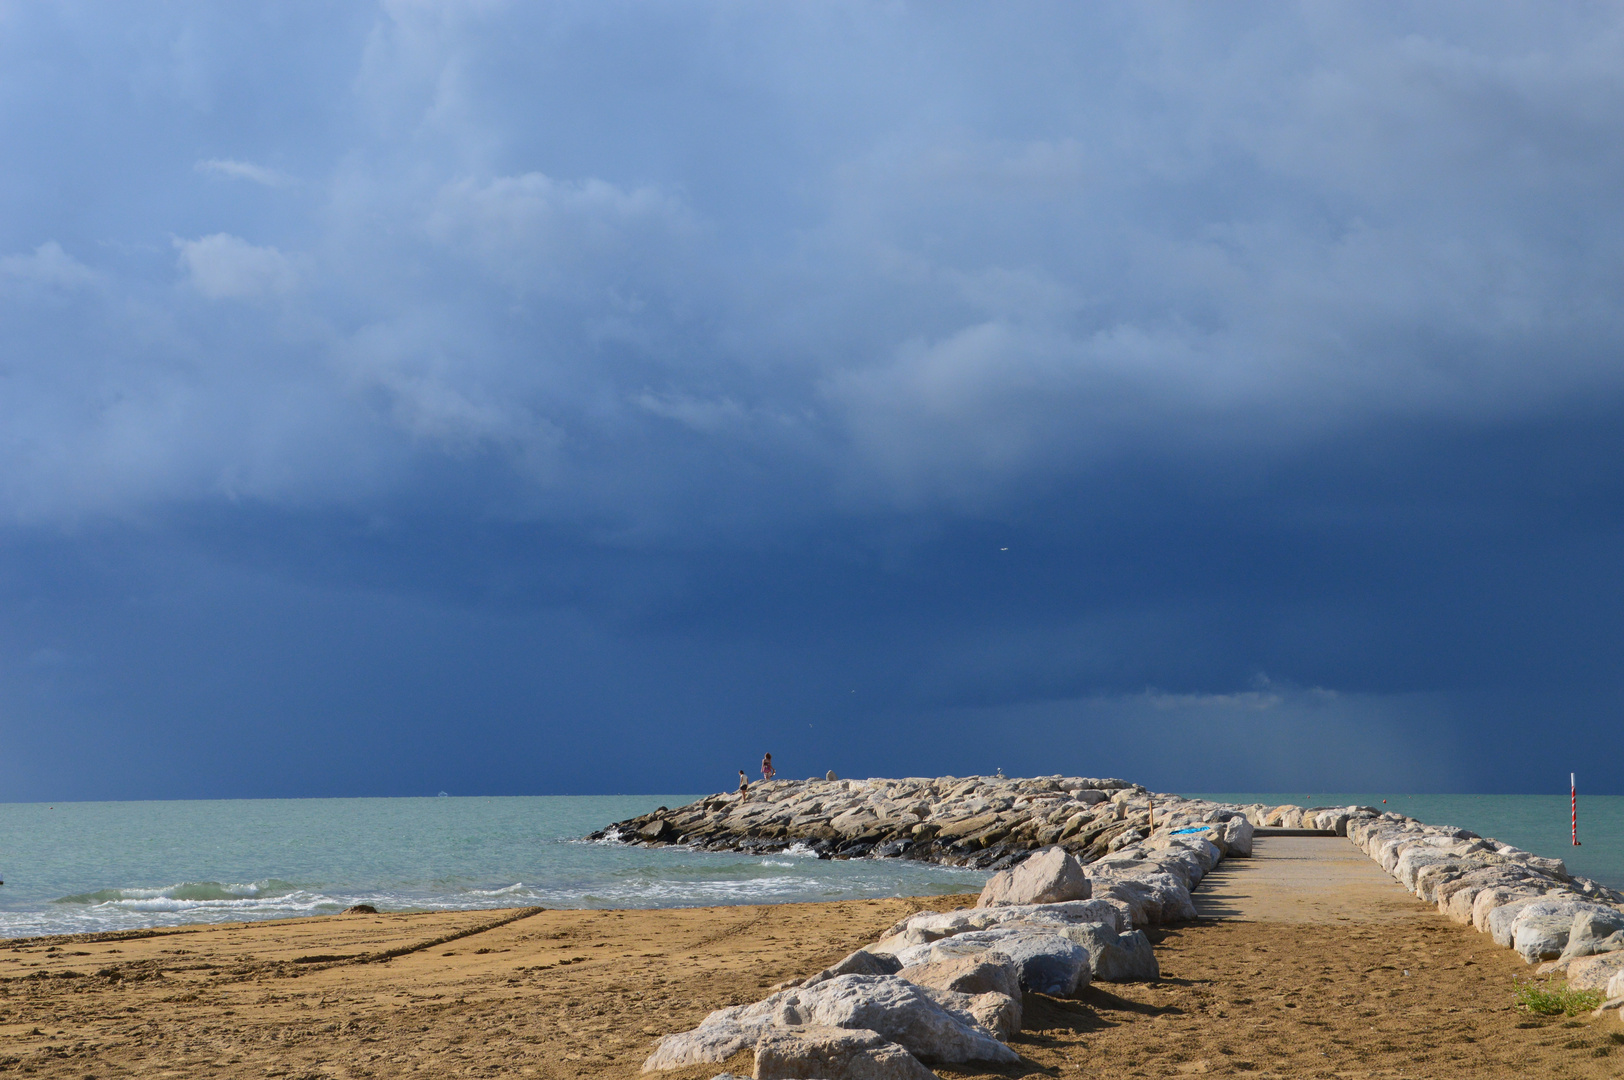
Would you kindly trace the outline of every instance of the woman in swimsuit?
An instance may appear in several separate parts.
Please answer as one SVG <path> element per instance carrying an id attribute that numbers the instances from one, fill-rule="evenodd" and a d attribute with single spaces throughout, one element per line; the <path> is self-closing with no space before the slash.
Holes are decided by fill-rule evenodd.
<path id="1" fill-rule="evenodd" d="M 761 764 L 761 770 L 764 781 L 773 779 L 775 775 L 775 770 L 770 752 L 765 754 Z"/>

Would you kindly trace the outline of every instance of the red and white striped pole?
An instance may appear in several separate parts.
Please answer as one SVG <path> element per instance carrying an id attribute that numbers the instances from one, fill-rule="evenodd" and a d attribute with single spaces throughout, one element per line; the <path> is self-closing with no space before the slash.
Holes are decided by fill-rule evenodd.
<path id="1" fill-rule="evenodd" d="M 1580 842 L 1577 837 L 1577 802 L 1575 774 L 1570 773 L 1570 793 L 1572 813 L 1572 846 L 1581 846 Z"/>

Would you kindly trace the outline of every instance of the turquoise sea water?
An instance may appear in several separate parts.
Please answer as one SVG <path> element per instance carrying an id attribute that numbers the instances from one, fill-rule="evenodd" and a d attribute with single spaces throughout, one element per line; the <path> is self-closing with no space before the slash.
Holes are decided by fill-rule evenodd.
<path id="1" fill-rule="evenodd" d="M 766 857 L 591 843 L 580 839 L 589 831 L 662 805 L 680 806 L 693 796 L 662 796 L 193 801 L 0 805 L 0 937 L 335 913 L 363 901 L 387 910 L 434 910 L 541 905 L 551 907 L 664 907 L 937 894 L 979 890 L 985 874 L 897 860 L 824 861 L 790 852 Z M 1556 796 L 1415 796 L 1308 793 L 1203 795 L 1231 802 L 1382 805 L 1432 823 L 1459 825 L 1544 855 L 1563 857 L 1574 871 L 1624 888 L 1624 796 L 1581 800 L 1581 848 L 1569 845 L 1566 799 Z"/>
<path id="2" fill-rule="evenodd" d="M 1624 889 L 1624 796 L 1581 796 L 1579 802 L 1579 848 L 1571 845 L 1569 795 L 1429 795 L 1321 793 L 1225 793 L 1191 796 L 1227 802 L 1328 806 L 1365 805 L 1406 814 L 1428 824 L 1457 826 L 1543 856 L 1562 858 L 1571 872 L 1589 877 L 1613 888 Z"/>
<path id="3" fill-rule="evenodd" d="M 335 913 L 354 903 L 370 903 L 384 910 L 435 910 L 543 905 L 549 907 L 666 907 L 937 894 L 980 890 L 985 874 L 900 861 L 825 861 L 786 853 L 767 857 L 582 842 L 585 833 L 662 805 L 681 806 L 694 795 L 657 796 L 275 800 L 0 804 L 0 938 Z"/>

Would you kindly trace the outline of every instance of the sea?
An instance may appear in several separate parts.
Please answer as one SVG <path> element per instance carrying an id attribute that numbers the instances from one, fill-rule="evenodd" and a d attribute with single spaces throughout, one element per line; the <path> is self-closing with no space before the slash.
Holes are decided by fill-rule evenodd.
<path id="1" fill-rule="evenodd" d="M 0 936 L 13 937 L 331 914 L 362 902 L 387 911 L 435 911 L 540 905 L 551 908 L 648 908 L 936 895 L 978 891 L 986 877 L 980 872 L 898 860 L 822 860 L 796 849 L 769 856 L 698 852 L 679 847 L 643 848 L 583 839 L 590 831 L 661 806 L 680 806 L 695 795 L 171 801 L 0 804 Z M 1228 802 L 1315 805 L 1363 804 L 1400 811 L 1431 823 L 1459 825 L 1547 856 L 1563 857 L 1573 871 L 1624 889 L 1624 797 L 1594 797 L 1581 801 L 1580 847 L 1571 847 L 1566 798 L 1541 796 L 1281 794 L 1230 793 L 1200 796 Z"/>

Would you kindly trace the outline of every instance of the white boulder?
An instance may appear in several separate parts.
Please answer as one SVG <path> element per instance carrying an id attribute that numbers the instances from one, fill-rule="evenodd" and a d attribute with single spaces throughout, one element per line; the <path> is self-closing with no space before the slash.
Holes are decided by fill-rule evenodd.
<path id="1" fill-rule="evenodd" d="M 1253 852 L 1254 826 L 1245 816 L 1236 815 L 1230 818 L 1220 824 L 1218 839 L 1229 856 L 1250 857 Z"/>
<path id="2" fill-rule="evenodd" d="M 1025 905 L 964 909 L 942 913 L 932 912 L 917 913 L 895 924 L 881 940 L 867 947 L 867 952 L 879 954 L 896 954 L 909 947 L 971 931 L 983 930 L 1005 925 L 1046 925 L 1058 928 L 1072 923 L 1103 922 L 1123 931 L 1130 926 L 1125 914 L 1126 905 L 1113 901 L 1091 899 L 1057 904 Z"/>
<path id="3" fill-rule="evenodd" d="M 1061 933 L 1042 927 L 1009 926 L 966 933 L 909 948 L 896 955 L 906 966 L 940 962 L 958 957 L 976 956 L 994 951 L 1008 957 L 1018 970 L 1021 984 L 1027 989 L 1053 996 L 1068 997 L 1087 985 L 1091 978 L 1088 951 Z"/>
<path id="4" fill-rule="evenodd" d="M 1019 969 L 1010 957 L 994 949 L 973 955 L 955 957 L 905 967 L 898 973 L 900 977 L 922 987 L 953 991 L 971 995 L 994 992 L 1017 998 L 1021 993 Z"/>
<path id="5" fill-rule="evenodd" d="M 737 1051 L 754 1045 L 771 1029 L 811 1025 L 870 1030 L 900 1045 L 922 1061 L 942 1063 L 981 1061 L 1003 1064 L 1018 1061 L 1018 1056 L 979 1025 L 970 1012 L 952 1009 L 936 1002 L 924 989 L 896 976 L 842 975 L 808 988 L 795 987 L 772 995 L 759 1003 L 715 1011 L 695 1030 L 665 1037 L 642 1067 L 645 1072 L 723 1061 Z"/>
<path id="6" fill-rule="evenodd" d="M 756 1046 L 754 1078 L 760 1080 L 936 1080 L 936 1074 L 901 1046 L 890 1042 L 871 1030 L 812 1026 L 771 1029 L 761 1036 Z"/>
<path id="7" fill-rule="evenodd" d="M 1172 875 L 1153 871 L 1142 871 L 1127 875 L 1092 878 L 1094 896 L 1099 899 L 1120 901 L 1126 910 L 1131 924 L 1138 926 L 1193 920 L 1197 917 L 1188 887 Z"/>
<path id="8" fill-rule="evenodd" d="M 1570 926 L 1567 942 L 1562 952 L 1562 959 L 1570 959 L 1624 950 L 1624 912 L 1611 908 L 1598 907 L 1576 913 Z"/>
<path id="9" fill-rule="evenodd" d="M 809 987 L 841 975 L 850 974 L 881 975 L 895 974 L 900 966 L 892 956 L 882 953 L 874 953 L 860 948 L 837 963 L 806 979 L 799 985 Z"/>
<path id="10" fill-rule="evenodd" d="M 1573 958 L 1564 965 L 1567 983 L 1570 988 L 1578 990 L 1605 989 L 1619 972 L 1624 971 L 1624 951 Z"/>
<path id="11" fill-rule="evenodd" d="M 1110 982 L 1153 981 L 1159 978 L 1159 966 L 1150 942 L 1143 932 L 1136 930 L 1119 934 L 1109 925 L 1102 923 L 1081 923 L 1065 927 L 1066 937 L 1088 950 L 1092 979 Z"/>
<path id="12" fill-rule="evenodd" d="M 1608 999 L 1612 999 L 1624 997 L 1624 969 L 1611 975 L 1604 991 Z"/>
<path id="13" fill-rule="evenodd" d="M 1091 894 L 1089 880 L 1076 858 L 1062 848 L 1052 847 L 1026 859 L 1014 867 L 994 874 L 985 885 L 977 904 L 982 907 L 1055 903 L 1088 899 Z"/>

